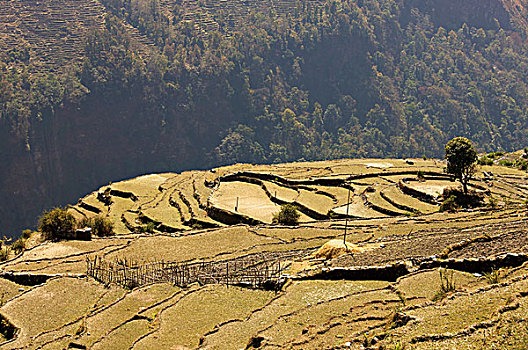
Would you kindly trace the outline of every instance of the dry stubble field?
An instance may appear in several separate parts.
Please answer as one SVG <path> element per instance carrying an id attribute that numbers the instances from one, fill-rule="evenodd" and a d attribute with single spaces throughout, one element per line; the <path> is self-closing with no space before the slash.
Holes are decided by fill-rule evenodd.
<path id="1" fill-rule="evenodd" d="M 192 348 L 215 349 L 364 349 L 524 349 L 528 341 L 528 248 L 526 199 L 528 195 L 526 174 L 516 169 L 492 166 L 477 174 L 472 187 L 496 198 L 496 207 L 438 214 L 438 204 L 428 199 L 444 187 L 457 185 L 443 174 L 441 161 L 367 160 L 342 160 L 338 161 L 259 166 L 242 164 L 206 171 L 150 175 L 105 186 L 83 198 L 69 210 L 77 216 L 106 215 L 115 223 L 117 236 L 81 241 L 50 242 L 39 244 L 0 265 L 2 275 L 0 279 L 3 349 L 173 349 Z M 126 287 L 115 284 L 104 284 L 86 276 L 86 258 L 95 256 L 110 261 L 154 262 L 159 261 L 186 263 L 200 261 L 235 262 L 247 259 L 280 260 L 283 267 L 283 283 L 278 290 L 253 289 L 221 283 L 178 286 L 164 281 Z M 350 194 L 347 243 L 357 245 L 357 251 L 315 260 L 314 252 L 331 239 L 343 239 L 348 190 Z M 302 213 L 299 227 L 271 226 L 271 215 L 284 203 L 295 203 Z M 406 186 L 421 193 L 408 195 Z M 420 169 L 426 179 L 416 178 Z M 143 232 L 148 225 L 152 232 Z"/>

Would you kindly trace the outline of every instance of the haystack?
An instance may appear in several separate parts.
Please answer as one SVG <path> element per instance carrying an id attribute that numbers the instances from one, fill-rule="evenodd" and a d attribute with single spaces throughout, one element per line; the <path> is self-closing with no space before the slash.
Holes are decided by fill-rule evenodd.
<path id="1" fill-rule="evenodd" d="M 331 259 L 347 253 L 353 253 L 362 251 L 362 249 L 356 245 L 352 243 L 347 242 L 346 244 L 340 239 L 335 239 L 326 243 L 320 248 L 315 252 L 314 257 L 318 259 L 322 258 L 327 259 Z"/>

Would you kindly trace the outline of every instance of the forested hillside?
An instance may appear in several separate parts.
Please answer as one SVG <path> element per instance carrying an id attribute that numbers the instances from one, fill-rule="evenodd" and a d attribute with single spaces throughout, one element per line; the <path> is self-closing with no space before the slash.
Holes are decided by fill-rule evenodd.
<path id="1" fill-rule="evenodd" d="M 206 167 L 237 162 L 265 163 L 347 157 L 442 157 L 444 142 L 460 134 L 472 139 L 480 151 L 520 149 L 528 145 L 528 68 L 525 2 L 512 0 L 460 1 L 443 0 L 269 1 L 156 0 L 10 1 L 0 3 L 0 156 L 0 231 L 13 234 L 32 223 L 43 208 L 72 201 L 106 182 L 145 173 Z"/>

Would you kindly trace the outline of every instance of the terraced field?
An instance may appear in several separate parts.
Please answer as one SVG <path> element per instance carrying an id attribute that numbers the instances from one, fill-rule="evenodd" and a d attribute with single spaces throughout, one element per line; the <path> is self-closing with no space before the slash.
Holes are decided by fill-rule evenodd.
<path id="1" fill-rule="evenodd" d="M 241 25 L 247 20 L 248 15 L 254 14 L 260 12 L 264 12 L 268 13 L 272 11 L 278 16 L 284 16 L 289 15 L 292 21 L 305 6 L 323 6 L 324 2 L 317 0 L 311 0 L 307 2 L 303 2 L 295 0 L 267 0 L 263 1 L 253 0 L 225 0 L 219 1 L 207 0 L 202 2 L 197 0 L 186 0 L 182 1 L 166 0 L 160 0 L 160 9 L 172 23 L 175 19 L 191 23 L 196 30 L 198 35 L 206 35 L 214 31 L 223 31 L 229 35 L 234 31 L 239 30 Z M 219 17 L 224 20 L 218 21 Z"/>
<path id="2" fill-rule="evenodd" d="M 100 0 L 49 0 L 35 1 L 10 0 L 0 2 L 0 50 L 7 53 L 13 50 L 26 50 L 29 54 L 29 66 L 32 73 L 56 72 L 74 63 L 81 63 L 83 56 L 83 41 L 90 30 L 103 27 L 108 10 Z M 194 27 L 197 36 L 203 36 L 216 31 L 220 31 L 228 35 L 237 30 L 250 14 L 262 11 L 273 11 L 279 16 L 288 14 L 292 16 L 299 12 L 304 3 L 295 0 L 239 1 L 208 1 L 202 2 L 195 0 L 176 1 L 172 0 L 160 0 L 159 5 L 161 11 L 170 23 L 189 22 Z M 150 53 L 154 45 L 150 39 L 129 23 L 122 22 L 135 50 L 144 57 Z M 312 6 L 321 6 L 323 2 L 309 1 Z M 223 27 L 219 26 L 218 18 L 222 18 Z"/>
<path id="3" fill-rule="evenodd" d="M 3 349 L 56 349 L 60 348 L 125 349 L 195 348 L 206 349 L 264 348 L 269 349 L 393 349 L 402 346 L 414 349 L 444 349 L 521 348 L 528 340 L 528 210 L 525 204 L 525 174 L 512 168 L 490 169 L 495 174 L 491 180 L 480 174 L 471 182 L 474 188 L 488 191 L 499 200 L 497 207 L 438 214 L 438 203 L 424 201 L 427 186 L 455 186 L 440 170 L 441 162 L 415 160 L 413 165 L 393 159 L 376 168 L 377 160 L 343 160 L 339 161 L 258 166 L 238 165 L 205 171 L 149 175 L 105 186 L 84 198 L 69 210 L 78 216 L 108 215 L 116 224 L 118 235 L 86 241 L 66 241 L 41 243 L 0 265 L 0 282 Z M 96 257 L 110 261 L 232 264 L 248 261 L 280 261 L 282 268 L 279 288 L 252 288 L 224 283 L 194 283 L 183 287 L 161 281 L 124 287 L 111 283 L 107 285 L 87 276 L 87 260 Z M 299 226 L 291 227 L 268 224 L 272 209 L 285 202 L 298 204 L 304 216 Z M 328 241 L 342 238 L 347 225 L 347 244 L 354 245 L 354 252 L 333 255 L 325 259 L 314 259 L 315 252 Z M 151 233 L 137 230 L 152 221 L 156 229 Z M 419 192 L 417 196 L 408 195 L 402 183 Z M 349 189 L 351 197 L 348 218 L 345 218 Z M 425 179 L 416 179 L 417 170 L 425 172 Z"/>
<path id="4" fill-rule="evenodd" d="M 107 215 L 114 223 L 118 234 L 135 233 L 151 221 L 154 225 L 154 232 L 161 234 L 183 234 L 194 228 L 209 228 L 240 223 L 257 224 L 270 224 L 274 214 L 278 212 L 281 204 L 291 203 L 297 205 L 301 214 L 300 222 L 314 222 L 348 215 L 350 219 L 375 218 L 429 214 L 438 211 L 443 188 L 459 186 L 442 172 L 444 164 L 439 161 L 411 160 L 412 165 L 400 160 L 347 160 L 330 162 L 316 162 L 302 164 L 287 164 L 263 166 L 237 165 L 206 171 L 149 175 L 108 185 L 81 199 L 78 204 L 70 209 L 79 219 L 84 216 Z M 490 178 L 481 173 L 471 182 L 472 188 L 493 196 L 499 201 L 519 204 L 528 198 L 528 189 L 524 184 L 525 172 L 514 169 L 495 166 L 498 173 Z M 421 172 L 426 175 L 418 180 L 417 172 Z"/>
<path id="5" fill-rule="evenodd" d="M 83 41 L 89 31 L 95 28 L 101 29 L 104 24 L 106 9 L 98 0 L 11 0 L 0 2 L 0 50 L 7 53 L 11 50 L 24 48 L 28 50 L 30 68 L 32 72 L 55 72 L 74 62 L 79 64 L 82 60 L 83 46 Z M 152 43 L 134 27 L 124 24 L 131 39 L 132 45 L 142 54 L 149 52 Z"/>

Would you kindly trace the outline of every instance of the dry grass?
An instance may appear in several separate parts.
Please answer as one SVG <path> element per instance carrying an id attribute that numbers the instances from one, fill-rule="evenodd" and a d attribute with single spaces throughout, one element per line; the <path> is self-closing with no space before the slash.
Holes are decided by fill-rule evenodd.
<path id="1" fill-rule="evenodd" d="M 419 298 L 422 302 L 425 300 L 431 300 L 439 290 L 440 284 L 438 270 L 425 271 L 421 272 L 401 278 L 396 285 L 397 290 L 403 293 L 406 298 Z M 455 284 L 457 289 L 463 290 L 468 286 L 483 286 L 485 283 L 479 282 L 478 278 L 468 273 L 456 271 L 452 271 Z"/>
<path id="2" fill-rule="evenodd" d="M 406 215 L 410 214 L 410 212 L 408 211 L 402 210 L 396 207 L 383 198 L 382 197 L 380 191 L 381 191 L 388 187 L 386 187 L 376 186 L 376 191 L 371 193 L 367 193 L 366 196 L 368 201 L 373 204 L 383 209 L 388 210 L 395 213 L 395 214 Z"/>
<path id="3" fill-rule="evenodd" d="M 146 286 L 128 293 L 123 299 L 98 313 L 86 318 L 85 323 L 86 331 L 79 340 L 80 343 L 90 347 L 97 342 L 96 348 L 105 349 L 115 348 L 121 344 L 130 344 L 135 338 L 131 334 L 126 343 L 120 334 L 128 333 L 129 325 L 125 322 L 131 319 L 135 315 L 150 307 L 154 304 L 162 301 L 178 292 L 180 289 L 169 284 L 155 284 L 151 286 Z M 113 329 L 118 325 L 122 325 L 117 332 L 100 343 L 101 338 Z M 141 334 L 146 333 L 149 329 L 148 324 L 152 320 L 143 320 L 137 324 L 143 325 Z M 138 330 L 134 325 L 133 329 Z"/>
<path id="4" fill-rule="evenodd" d="M 157 260 L 172 261 L 184 261 L 194 259 L 200 259 L 209 258 L 219 254 L 233 252 L 258 245 L 269 244 L 279 242 L 275 239 L 267 237 L 259 236 L 249 231 L 247 227 L 241 226 L 239 227 L 233 227 L 191 235 L 179 237 L 158 236 L 154 237 L 142 237 L 136 240 L 125 249 L 107 255 L 106 258 L 111 260 L 117 257 L 126 257 L 133 260 L 142 261 L 153 261 Z"/>
<path id="5" fill-rule="evenodd" d="M 91 347 L 91 349 L 98 350 L 112 349 L 119 350 L 126 350 L 130 348 L 136 339 L 143 335 L 149 331 L 149 321 L 144 319 L 140 319 L 138 320 L 134 320 L 127 323 L 111 333 L 111 336 L 105 338 L 100 342 Z"/>
<path id="6" fill-rule="evenodd" d="M 404 327 L 397 332 L 405 339 L 408 339 L 417 336 L 426 334 L 451 333 L 459 331 L 476 323 L 491 319 L 496 311 L 507 304 L 511 294 L 503 290 L 497 289 L 485 293 L 481 293 L 471 296 L 465 295 L 461 295 L 454 299 L 445 300 L 441 305 L 433 305 L 410 311 L 408 314 L 421 320 L 419 323 L 412 326 Z"/>
<path id="7" fill-rule="evenodd" d="M 265 193 L 259 185 L 236 181 L 234 182 L 221 183 L 218 189 L 216 190 L 211 198 L 211 204 L 219 208 L 232 212 L 237 212 L 267 223 L 271 223 L 275 212 L 279 211 L 280 206 L 274 203 L 267 197 Z M 238 208 L 236 208 L 237 202 L 238 198 Z"/>
<path id="8" fill-rule="evenodd" d="M 22 285 L 17 284 L 8 280 L 1 278 L 0 279 L 0 306 L 3 305 L 11 299 L 25 291 L 27 287 Z"/>
<path id="9" fill-rule="evenodd" d="M 250 317 L 242 322 L 231 323 L 220 328 L 218 332 L 209 335 L 206 339 L 206 348 L 215 349 L 240 349 L 246 346 L 250 337 L 272 325 L 276 329 L 278 324 L 283 324 L 285 315 L 295 314 L 321 303 L 326 303 L 332 300 L 343 300 L 349 295 L 353 295 L 371 289 L 384 287 L 388 283 L 373 281 L 356 282 L 350 281 L 306 281 L 304 282 L 295 282 L 288 286 L 283 296 L 273 301 L 257 312 L 252 313 Z M 292 324 L 293 330 L 287 330 L 289 334 L 300 334 L 303 328 L 311 321 L 311 317 L 307 316 L 299 322 Z M 360 296 L 349 297 L 348 300 L 369 300 Z M 350 304 L 339 311 L 350 308 Z M 273 334 L 273 340 L 279 340 Z M 283 339 L 288 336 L 280 334 Z M 324 318 L 323 312 L 329 311 L 320 311 Z"/>
<path id="10" fill-rule="evenodd" d="M 405 194 L 396 186 L 387 186 L 382 190 L 385 195 L 390 199 L 396 203 L 402 205 L 412 208 L 422 213 L 429 214 L 438 211 L 439 207 L 419 200 L 413 197 L 409 196 Z"/>
<path id="11" fill-rule="evenodd" d="M 335 258 L 341 255 L 346 254 L 354 253 L 362 251 L 362 249 L 356 245 L 349 242 L 345 243 L 344 241 L 339 239 L 335 239 L 330 241 L 326 243 L 314 253 L 314 258 L 319 259 L 326 259 L 326 260 Z"/>
<path id="12" fill-rule="evenodd" d="M 348 215 L 353 217 L 362 218 L 374 218 L 387 217 L 387 215 L 383 214 L 372 209 L 367 206 L 364 201 L 360 196 L 355 195 L 351 197 L 349 206 L 348 211 Z M 343 215 L 347 215 L 347 205 L 345 205 L 338 207 L 332 209 L 335 213 Z"/>
<path id="13" fill-rule="evenodd" d="M 186 346 L 192 348 L 198 346 L 201 336 L 208 331 L 213 330 L 216 325 L 231 319 L 244 319 L 252 310 L 264 306 L 273 296 L 273 292 L 258 291 L 218 285 L 203 288 L 186 296 L 175 305 L 165 310 L 160 316 L 160 327 L 158 331 L 140 341 L 135 348 L 140 349 L 168 349 L 176 345 Z"/>
<path id="14" fill-rule="evenodd" d="M 2 314 L 7 315 L 13 324 L 21 329 L 20 333 L 15 343 L 18 345 L 26 344 L 30 339 L 40 333 L 53 330 L 77 319 L 88 312 L 102 295 L 106 292 L 104 286 L 94 281 L 87 281 L 83 279 L 71 278 L 58 278 L 47 282 L 47 283 L 41 287 L 32 289 L 31 291 L 5 304 L 0 310 Z M 30 312 L 31 317 L 28 317 L 28 312 Z"/>
<path id="15" fill-rule="evenodd" d="M 297 202 L 304 206 L 313 210 L 325 216 L 331 208 L 335 205 L 333 200 L 328 197 L 314 192 L 300 189 L 299 192 L 299 197 L 297 198 Z"/>
<path id="16" fill-rule="evenodd" d="M 432 196 L 436 198 L 437 197 L 441 196 L 445 188 L 455 185 L 450 181 L 432 180 L 428 180 L 423 182 L 409 182 L 408 186 L 416 190 L 421 192 Z"/>
<path id="17" fill-rule="evenodd" d="M 167 173 L 163 174 L 154 174 L 146 175 L 134 178 L 129 180 L 121 181 L 116 183 L 112 183 L 110 187 L 113 189 L 118 190 L 125 192 L 130 192 L 139 198 L 143 197 L 150 198 L 154 197 L 157 193 L 152 190 L 154 189 L 158 192 L 158 187 L 162 185 L 169 179 L 178 175 L 171 173 Z"/>
<path id="18" fill-rule="evenodd" d="M 296 201 L 299 196 L 299 192 L 294 189 L 282 186 L 276 183 L 267 181 L 263 181 L 264 185 L 272 196 L 277 198 L 282 201 L 291 202 Z"/>
<path id="19" fill-rule="evenodd" d="M 351 295 L 342 298 L 311 304 L 295 313 L 281 317 L 273 326 L 260 333 L 264 337 L 270 342 L 285 347 L 290 343 L 294 342 L 302 336 L 303 330 L 311 326 L 317 329 L 324 329 L 327 324 L 332 322 L 332 318 L 347 313 L 351 319 L 362 314 L 362 306 L 369 303 L 390 304 L 395 304 L 399 301 L 397 297 L 388 291 L 376 291 L 373 292 Z M 387 307 L 383 315 L 386 316 L 392 311 Z"/>
<path id="20" fill-rule="evenodd" d="M 428 270 L 406 276 L 393 283 L 381 281 L 290 281 L 279 294 L 217 285 L 203 286 L 194 285 L 184 290 L 165 284 L 147 286 L 129 292 L 114 286 L 108 289 L 95 282 L 70 278 L 56 278 L 21 295 L 16 285 L 0 279 L 0 289 L 7 290 L 10 300 L 0 311 L 24 330 L 12 347 L 29 345 L 29 337 L 35 337 L 29 348 L 35 348 L 49 341 L 48 348 L 65 348 L 71 340 L 95 349 L 129 348 L 136 339 L 150 332 L 135 348 L 169 348 L 177 346 L 197 347 L 202 337 L 206 349 L 244 349 L 252 335 L 265 336 L 263 348 L 316 349 L 343 347 L 347 341 L 359 346 L 379 333 L 385 336 L 378 339 L 389 350 L 393 344 L 406 344 L 416 336 L 457 333 L 479 322 L 501 317 L 500 323 L 487 329 L 490 340 L 482 330 L 444 340 L 418 342 L 407 348 L 427 349 L 490 348 L 517 348 L 526 338 L 513 324 L 518 323 L 521 331 L 527 310 L 528 281 L 511 282 L 511 278 L 521 279 L 528 274 L 526 266 L 512 270 L 504 270 L 500 284 L 488 285 L 485 280 L 463 272 L 453 272 L 457 291 L 435 303 L 431 301 L 440 284 L 437 270 Z M 508 248 L 507 231 L 513 228 L 522 230 L 524 222 L 510 226 L 513 221 L 525 219 L 527 212 L 519 207 L 501 208 L 494 211 L 463 211 L 455 213 L 435 213 L 436 206 L 425 204 L 400 192 L 390 181 L 398 181 L 402 176 L 384 176 L 383 167 L 393 164 L 384 172 L 426 170 L 440 171 L 445 164 L 414 159 L 415 165 L 408 165 L 402 160 L 341 160 L 337 161 L 266 165 L 249 165 L 239 164 L 210 171 L 148 176 L 113 184 L 112 188 L 132 192 L 138 197 L 137 201 L 114 196 L 109 215 L 122 234 L 130 232 L 121 223 L 121 215 L 133 225 L 137 225 L 137 210 L 170 226 L 176 226 L 182 219 L 177 209 L 169 203 L 171 196 L 181 207 L 185 220 L 190 219 L 191 211 L 199 218 L 209 220 L 201 207 L 211 190 L 202 182 L 241 170 L 276 174 L 290 179 L 345 178 L 352 174 L 369 173 L 382 175 L 364 180 L 384 189 L 386 195 L 396 202 L 432 215 L 387 217 L 367 207 L 358 195 L 367 185 L 356 185 L 348 213 L 361 219 L 348 219 L 349 247 L 360 248 L 353 254 L 346 254 L 326 262 L 327 266 L 351 266 L 375 264 L 437 254 L 448 246 L 485 232 L 503 236 L 487 245 L 477 242 L 467 248 L 471 256 L 503 251 Z M 97 253 L 109 260 L 119 257 L 140 261 L 224 260 L 259 253 L 269 257 L 296 250 L 289 274 L 324 262 L 309 259 L 309 255 L 332 239 L 336 241 L 325 255 L 331 258 L 346 251 L 341 242 L 345 220 L 330 220 L 302 224 L 297 227 L 255 226 L 237 226 L 201 231 L 190 230 L 174 235 L 128 235 L 122 238 L 96 239 L 90 242 L 54 242 L 26 251 L 22 257 L 2 265 L 3 270 L 30 271 L 42 273 L 85 272 L 85 257 Z M 239 212 L 266 221 L 278 209 L 259 186 L 241 182 L 222 182 L 212 197 L 214 205 L 233 211 L 236 197 L 239 197 Z M 266 181 L 267 190 L 283 199 L 297 200 L 304 205 L 325 214 L 330 207 L 345 215 L 348 190 L 344 188 L 312 185 L 313 189 L 323 190 L 336 198 L 304 189 L 295 190 Z M 490 189 L 497 194 L 512 193 L 514 201 L 520 201 L 524 192 L 524 180 L 497 177 Z M 392 328 L 386 325 L 396 311 L 412 317 L 412 321 Z M 410 182 L 431 191 L 434 186 L 453 185 L 448 181 L 429 180 L 423 183 Z M 372 202 L 396 211 L 378 193 L 368 193 Z M 515 171 L 493 168 L 491 172 L 515 175 Z M 501 307 L 517 303 L 519 307 L 502 312 Z M 514 244 L 518 251 L 527 251 L 522 242 Z M 179 191 L 190 204 L 190 209 L 178 196 Z M 87 201 L 97 201 L 92 193 Z M 401 293 L 405 306 L 396 293 Z"/>

